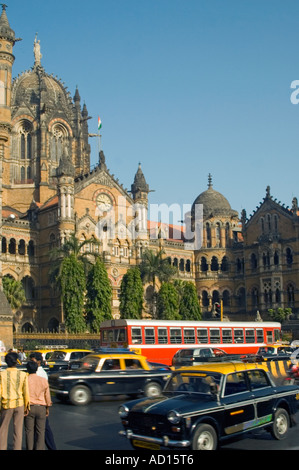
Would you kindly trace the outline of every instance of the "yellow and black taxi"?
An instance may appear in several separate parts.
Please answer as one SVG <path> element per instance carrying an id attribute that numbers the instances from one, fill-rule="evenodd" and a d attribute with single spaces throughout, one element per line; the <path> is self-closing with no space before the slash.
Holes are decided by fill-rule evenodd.
<path id="1" fill-rule="evenodd" d="M 61 349 L 53 351 L 47 360 L 47 364 L 49 368 L 49 372 L 52 373 L 56 371 L 68 369 L 70 361 L 79 360 L 83 358 L 87 355 L 93 352 L 92 350 L 84 349 L 72 349 L 64 348 L 66 349 Z"/>
<path id="2" fill-rule="evenodd" d="M 49 382 L 51 393 L 56 395 L 59 399 L 68 398 L 73 405 L 87 405 L 91 400 L 103 395 L 126 395 L 137 396 L 141 393 L 151 397 L 160 395 L 166 381 L 170 374 L 170 370 L 158 369 L 153 367 L 149 364 L 144 356 L 131 353 L 116 353 L 90 354 L 83 359 L 78 367 L 52 374 L 49 377 Z"/>
<path id="3" fill-rule="evenodd" d="M 261 364 L 219 363 L 178 369 L 173 372 L 160 397 L 141 399 L 126 403 L 119 408 L 119 413 L 124 429 L 119 433 L 128 438 L 134 448 L 160 449 L 171 448 L 184 448 L 194 450 L 214 450 L 226 439 L 235 437 L 259 428 L 267 428 L 276 439 L 282 439 L 286 437 L 289 427 L 294 425 L 294 417 L 299 409 L 299 387 L 290 385 L 286 386 L 275 386 L 265 366 Z"/>

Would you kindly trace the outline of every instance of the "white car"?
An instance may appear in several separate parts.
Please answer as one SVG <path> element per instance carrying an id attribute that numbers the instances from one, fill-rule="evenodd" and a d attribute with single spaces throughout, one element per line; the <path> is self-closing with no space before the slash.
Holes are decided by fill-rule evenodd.
<path id="1" fill-rule="evenodd" d="M 208 358 L 219 358 L 227 356 L 226 352 L 218 348 L 206 346 L 207 347 L 200 347 L 181 349 L 177 351 L 173 357 L 172 361 L 172 365 L 177 367 L 180 366 L 191 366 L 200 364 L 203 362 L 207 362 Z"/>

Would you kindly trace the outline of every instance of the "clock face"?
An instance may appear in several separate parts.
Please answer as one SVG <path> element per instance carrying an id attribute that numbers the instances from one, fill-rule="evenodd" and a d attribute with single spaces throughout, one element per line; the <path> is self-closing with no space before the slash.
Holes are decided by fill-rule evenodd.
<path id="1" fill-rule="evenodd" d="M 102 193 L 98 195 L 96 199 L 97 207 L 102 211 L 109 211 L 112 207 L 112 201 L 110 197 L 106 194 L 104 193 Z"/>

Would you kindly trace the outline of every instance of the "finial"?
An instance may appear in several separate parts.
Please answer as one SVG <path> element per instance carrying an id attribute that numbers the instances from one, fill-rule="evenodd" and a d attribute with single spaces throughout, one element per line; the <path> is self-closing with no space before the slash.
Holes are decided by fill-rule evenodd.
<path id="1" fill-rule="evenodd" d="M 209 172 L 208 179 L 208 188 L 211 188 L 212 186 L 212 176 Z"/>
<path id="2" fill-rule="evenodd" d="M 40 46 L 40 40 L 37 40 L 37 36 L 38 34 L 37 32 L 35 37 L 34 44 L 34 49 L 35 65 L 41 65 L 42 53 L 41 55 Z"/>
<path id="3" fill-rule="evenodd" d="M 6 4 L 2 3 L 0 5 L 2 6 L 2 10 L 6 10 L 7 6 Z"/>

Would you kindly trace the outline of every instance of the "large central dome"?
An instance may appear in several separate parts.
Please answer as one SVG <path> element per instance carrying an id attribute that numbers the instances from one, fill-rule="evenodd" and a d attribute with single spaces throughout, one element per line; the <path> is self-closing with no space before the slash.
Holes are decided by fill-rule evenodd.
<path id="1" fill-rule="evenodd" d="M 230 205 L 228 201 L 222 194 L 217 191 L 213 189 L 211 177 L 209 174 L 209 180 L 208 189 L 200 194 L 195 200 L 192 207 L 192 213 L 194 213 L 196 204 L 203 206 L 203 214 L 204 218 L 215 216 L 221 216 L 238 217 L 238 212 L 233 210 Z"/>

